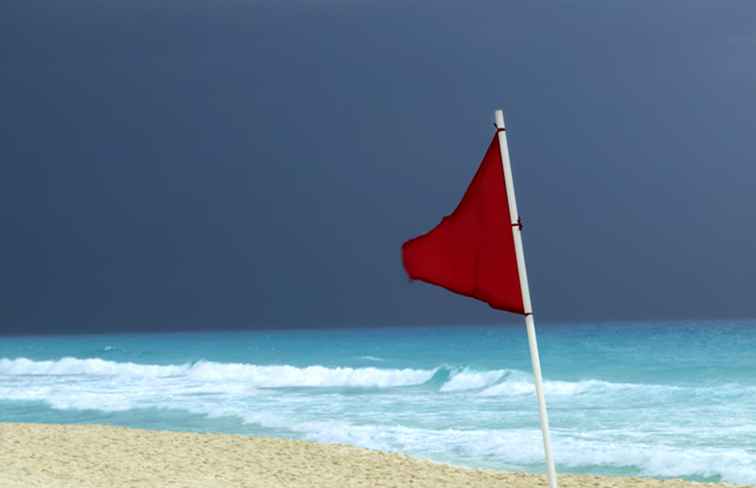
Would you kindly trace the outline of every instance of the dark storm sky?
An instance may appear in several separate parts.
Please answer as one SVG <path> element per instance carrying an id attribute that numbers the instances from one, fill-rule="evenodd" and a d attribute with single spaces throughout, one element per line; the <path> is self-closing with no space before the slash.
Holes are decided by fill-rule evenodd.
<path id="1" fill-rule="evenodd" d="M 536 2 L 210 1 L 24 0 L 0 5 L 0 330 L 7 332 L 443 323 L 481 323 L 507 319 L 483 304 L 405 279 L 398 249 L 404 240 L 427 230 L 455 207 L 492 136 L 492 110 L 502 106 L 506 113 L 536 314 L 546 321 L 652 318 L 753 317 L 756 313 L 756 11 L 752 2 Z"/>

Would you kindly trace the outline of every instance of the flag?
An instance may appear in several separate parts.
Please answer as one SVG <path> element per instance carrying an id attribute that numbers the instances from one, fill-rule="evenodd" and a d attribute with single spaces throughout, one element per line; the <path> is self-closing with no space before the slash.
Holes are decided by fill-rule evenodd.
<path id="1" fill-rule="evenodd" d="M 495 113 L 496 133 L 488 148 L 478 169 L 456 209 L 429 232 L 404 243 L 402 247 L 402 258 L 405 269 L 411 279 L 424 281 L 485 302 L 494 308 L 524 315 L 531 356 L 547 472 L 548 488 L 557 488 L 556 469 L 551 449 L 547 410 L 543 390 L 543 383 L 521 238 L 521 225 L 516 206 L 505 131 L 503 112 L 498 109 Z"/>
<path id="2" fill-rule="evenodd" d="M 410 278 L 443 287 L 453 292 L 484 301 L 494 308 L 525 315 L 512 226 L 519 226 L 519 222 L 513 222 L 510 215 L 498 138 L 495 134 L 475 175 L 457 208 L 429 232 L 404 243 L 402 247 L 403 265 Z"/>

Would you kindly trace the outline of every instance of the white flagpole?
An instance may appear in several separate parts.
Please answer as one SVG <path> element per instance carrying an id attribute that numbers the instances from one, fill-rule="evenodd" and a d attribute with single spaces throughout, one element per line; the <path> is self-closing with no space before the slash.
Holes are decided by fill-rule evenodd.
<path id="1" fill-rule="evenodd" d="M 495 110 L 495 120 L 504 176 L 512 227 L 523 302 L 528 339 L 536 392 L 539 410 L 540 426 L 542 433 L 549 488 L 557 488 L 556 471 L 552 454 L 547 411 L 543 391 L 542 377 L 528 282 L 521 233 L 521 226 L 516 201 L 503 114 L 502 110 Z"/>

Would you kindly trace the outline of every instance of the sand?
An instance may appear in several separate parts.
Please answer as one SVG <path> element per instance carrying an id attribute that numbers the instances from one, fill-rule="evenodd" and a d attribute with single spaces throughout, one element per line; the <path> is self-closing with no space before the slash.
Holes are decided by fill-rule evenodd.
<path id="1" fill-rule="evenodd" d="M 410 487 L 414 488 L 459 487 L 469 488 L 498 487 L 521 488 L 547 486 L 544 476 L 459 468 L 398 455 L 342 445 L 327 445 L 301 441 L 214 434 L 164 432 L 94 425 L 52 425 L 0 423 L 0 488 L 47 487 L 51 488 L 76 487 L 138 488 L 149 487 L 215 487 L 295 488 Z M 560 477 L 560 487 L 609 488 L 706 488 L 726 485 L 710 485 L 674 480 L 567 475 Z"/>

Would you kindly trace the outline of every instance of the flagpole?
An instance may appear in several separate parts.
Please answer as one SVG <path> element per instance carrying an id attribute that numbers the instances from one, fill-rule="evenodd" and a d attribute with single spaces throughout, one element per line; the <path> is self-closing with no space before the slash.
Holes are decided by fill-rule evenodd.
<path id="1" fill-rule="evenodd" d="M 517 207 L 507 141 L 505 124 L 502 110 L 495 110 L 495 121 L 503 170 L 509 210 L 510 214 L 520 283 L 522 300 L 525 314 L 525 320 L 539 411 L 540 426 L 543 437 L 544 450 L 549 488 L 557 488 L 557 477 L 551 447 L 548 418 L 543 389 L 543 384 L 533 315 L 521 234 L 521 225 Z"/>

